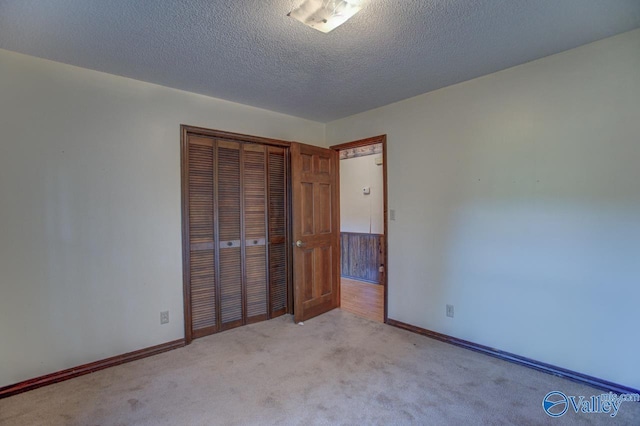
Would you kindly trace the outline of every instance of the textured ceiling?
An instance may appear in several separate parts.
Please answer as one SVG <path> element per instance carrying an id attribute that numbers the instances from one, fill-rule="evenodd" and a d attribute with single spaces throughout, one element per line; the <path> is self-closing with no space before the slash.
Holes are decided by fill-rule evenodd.
<path id="1" fill-rule="evenodd" d="M 523 63 L 629 30 L 640 27 L 640 0 L 370 0 L 361 12 L 329 34 L 321 33 L 285 16 L 303 0 L 0 0 L 0 48 L 242 103 L 324 122 L 343 117 Z"/>

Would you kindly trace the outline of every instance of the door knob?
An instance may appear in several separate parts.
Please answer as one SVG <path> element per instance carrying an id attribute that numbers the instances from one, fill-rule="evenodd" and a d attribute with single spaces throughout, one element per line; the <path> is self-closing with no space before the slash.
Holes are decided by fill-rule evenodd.
<path id="1" fill-rule="evenodd" d="M 302 240 L 297 240 L 296 242 L 296 246 L 300 248 L 304 246 L 306 244 L 301 241 Z"/>

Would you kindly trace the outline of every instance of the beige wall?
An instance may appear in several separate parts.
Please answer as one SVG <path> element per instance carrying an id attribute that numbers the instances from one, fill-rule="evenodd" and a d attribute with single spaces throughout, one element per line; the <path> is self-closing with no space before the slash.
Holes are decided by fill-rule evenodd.
<path id="1" fill-rule="evenodd" d="M 327 145 L 383 134 L 388 134 L 389 209 L 396 209 L 396 221 L 389 221 L 389 314 L 391 318 L 640 389 L 638 322 L 640 287 L 640 30 L 635 31 L 327 124 Z M 445 304 L 454 304 L 455 318 L 445 317 Z"/>
<path id="2" fill-rule="evenodd" d="M 383 208 L 384 204 L 383 181 L 383 166 L 375 164 L 376 158 L 382 158 L 382 154 L 371 155 L 340 160 L 340 224 L 342 232 L 384 234 Z M 369 194 L 362 193 L 365 186 L 371 190 Z"/>
<path id="3" fill-rule="evenodd" d="M 176 339 L 183 338 L 179 126 L 185 124 L 315 144 L 324 143 L 324 125 L 289 116 L 0 50 L 0 294 L 0 386 Z M 170 310 L 170 324 L 160 326 L 160 311 Z"/>

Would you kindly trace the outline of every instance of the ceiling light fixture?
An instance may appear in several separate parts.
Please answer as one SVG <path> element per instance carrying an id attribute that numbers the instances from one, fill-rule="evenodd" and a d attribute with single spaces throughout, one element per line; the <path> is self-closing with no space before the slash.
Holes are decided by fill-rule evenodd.
<path id="1" fill-rule="evenodd" d="M 358 12 L 362 7 L 362 0 L 305 0 L 300 6 L 289 13 L 288 16 L 292 17 L 306 25 L 311 27 L 324 33 L 328 33 L 345 22 Z"/>

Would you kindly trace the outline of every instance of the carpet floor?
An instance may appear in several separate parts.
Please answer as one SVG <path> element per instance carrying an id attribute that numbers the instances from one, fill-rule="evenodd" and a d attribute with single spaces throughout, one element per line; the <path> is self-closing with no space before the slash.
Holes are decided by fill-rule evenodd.
<path id="1" fill-rule="evenodd" d="M 569 395 L 600 395 L 602 391 L 389 326 L 364 319 L 338 309 L 298 325 L 288 316 L 231 330 L 196 340 L 189 346 L 0 400 L 0 425 L 263 425 L 316 424 L 383 425 L 428 424 L 433 425 L 512 424 L 517 425 L 562 424 L 640 425 L 640 403 L 623 402 L 617 415 L 575 413 L 571 408 L 563 417 L 551 418 L 542 410 L 542 399 L 548 391 L 557 390 Z"/>

